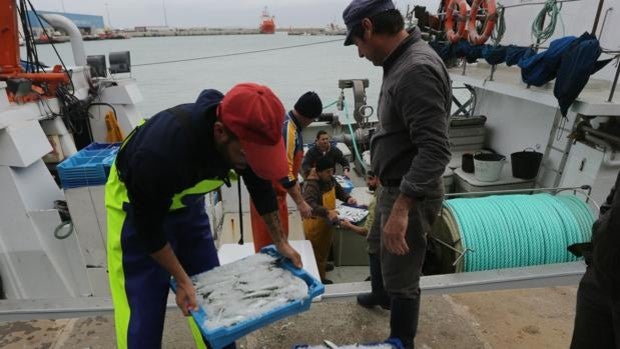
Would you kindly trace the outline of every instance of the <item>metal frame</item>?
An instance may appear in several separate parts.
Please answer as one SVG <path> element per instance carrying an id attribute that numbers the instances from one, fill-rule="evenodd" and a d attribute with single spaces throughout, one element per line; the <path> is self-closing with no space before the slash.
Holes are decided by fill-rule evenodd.
<path id="1" fill-rule="evenodd" d="M 474 114 L 477 101 L 477 96 L 474 88 L 466 84 L 461 87 L 456 87 L 452 86 L 452 90 L 458 90 L 465 89 L 470 92 L 470 97 L 466 102 L 462 103 L 452 94 L 451 98 L 453 103 L 459 108 L 451 114 L 452 117 L 457 116 L 464 116 L 468 117 Z M 466 109 L 471 106 L 470 112 Z"/>
<path id="2" fill-rule="evenodd" d="M 542 287 L 576 285 L 585 271 L 585 264 L 581 262 L 566 263 L 498 270 L 452 274 L 429 276 L 422 276 L 420 283 L 424 294 L 446 294 Z M 39 319 L 54 319 L 88 317 L 113 314 L 113 305 L 110 297 L 83 297 L 81 298 L 22 300 L 0 300 L 0 321 L 23 321 Z M 327 302 L 349 300 L 361 293 L 370 292 L 370 282 L 357 282 L 327 285 L 325 294 L 321 296 L 321 300 Z M 167 309 L 175 309 L 176 305 L 173 298 L 169 296 Z"/>
<path id="3" fill-rule="evenodd" d="M 585 270 L 586 265 L 582 262 L 565 263 L 487 271 L 427 276 L 421 277 L 420 286 L 424 294 L 448 294 L 530 288 L 577 285 Z M 322 301 L 336 301 L 349 300 L 361 293 L 370 292 L 370 282 L 357 282 L 340 284 L 326 285 L 326 292 L 322 297 Z"/>
<path id="4" fill-rule="evenodd" d="M 592 203 L 599 212 L 600 210 L 600 204 L 591 197 L 592 188 L 588 184 L 580 187 L 566 187 L 544 188 L 517 189 L 511 190 L 505 190 L 461 193 L 454 193 L 444 194 L 444 198 L 468 196 L 482 196 L 506 194 L 530 194 L 533 192 L 549 192 L 554 194 L 554 195 L 564 191 L 573 191 L 575 195 L 578 192 L 586 197 L 586 203 Z M 457 251 L 461 254 L 466 252 Z"/>
<path id="5" fill-rule="evenodd" d="M 541 188 L 517 189 L 506 190 L 488 191 L 478 192 L 456 193 L 452 193 L 444 194 L 444 197 L 448 198 L 450 197 L 487 195 L 506 194 L 514 193 L 515 194 L 521 193 L 542 192 L 560 192 L 570 190 L 578 191 L 589 197 L 591 194 L 592 187 L 588 185 L 585 185 L 577 187 L 563 187 Z"/>

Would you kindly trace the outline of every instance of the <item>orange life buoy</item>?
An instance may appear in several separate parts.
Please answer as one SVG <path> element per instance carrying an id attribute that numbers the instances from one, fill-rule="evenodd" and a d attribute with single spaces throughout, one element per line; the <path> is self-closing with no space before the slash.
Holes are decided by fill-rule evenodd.
<path id="1" fill-rule="evenodd" d="M 467 13 L 469 9 L 469 5 L 467 4 L 466 0 L 450 0 L 446 8 L 445 30 L 447 37 L 450 42 L 455 43 L 464 37 L 466 27 L 467 17 Z M 454 17 L 454 10 L 458 10 L 458 17 L 455 32 Z"/>
<path id="2" fill-rule="evenodd" d="M 485 43 L 491 35 L 497 20 L 497 16 L 495 0 L 474 0 L 471 9 L 468 25 L 467 24 L 468 38 L 469 42 L 474 45 L 480 45 Z M 485 17 L 483 28 L 481 33 L 479 33 L 476 27 L 477 17 L 480 8 L 484 8 L 486 11 L 486 19 Z"/>

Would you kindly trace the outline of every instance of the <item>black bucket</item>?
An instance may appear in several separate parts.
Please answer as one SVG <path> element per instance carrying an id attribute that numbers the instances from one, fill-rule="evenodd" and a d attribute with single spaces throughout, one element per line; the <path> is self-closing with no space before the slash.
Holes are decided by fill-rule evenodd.
<path id="1" fill-rule="evenodd" d="M 474 173 L 474 169 L 473 154 L 469 153 L 464 153 L 462 156 L 462 170 L 467 173 Z"/>
<path id="2" fill-rule="evenodd" d="M 516 152 L 511 154 L 511 159 L 512 171 L 513 177 L 523 179 L 533 179 L 537 177 L 540 165 L 542 160 L 543 154 L 533 150 L 529 151 L 527 149 L 520 152 Z"/>

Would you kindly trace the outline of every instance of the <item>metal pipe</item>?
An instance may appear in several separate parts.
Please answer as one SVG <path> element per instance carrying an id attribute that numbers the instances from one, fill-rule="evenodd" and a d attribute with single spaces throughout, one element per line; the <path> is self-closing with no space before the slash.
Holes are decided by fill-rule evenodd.
<path id="1" fill-rule="evenodd" d="M 424 294 L 448 294 L 524 288 L 530 288 L 578 284 L 585 270 L 585 263 L 581 262 L 566 263 L 545 265 L 486 271 L 424 276 L 420 278 L 420 286 Z M 370 282 L 349 283 L 326 285 L 322 301 L 340 301 L 353 298 L 359 294 L 370 291 Z"/>
<path id="2" fill-rule="evenodd" d="M 576 190 L 572 189 L 560 190 L 556 192 L 556 195 L 562 192 L 563 191 L 573 190 L 573 194 L 576 195 L 578 191 L 582 195 L 586 196 L 586 203 L 590 203 L 590 200 L 597 210 L 596 212 L 600 212 L 600 206 L 597 201 L 592 198 L 591 195 L 591 186 L 587 193 L 582 190 Z"/>
<path id="3" fill-rule="evenodd" d="M 553 192 L 555 195 L 563 191 L 567 191 L 571 190 L 579 193 L 583 195 L 587 198 L 586 202 L 592 201 L 592 202 L 597 209 L 600 210 L 600 206 L 591 196 L 592 187 L 588 185 L 584 185 L 579 187 L 538 188 L 525 189 L 505 190 L 492 191 L 480 192 L 469 192 L 444 194 L 444 198 L 447 199 L 451 197 L 470 196 L 484 196 L 502 194 L 513 194 L 537 192 Z"/>
<path id="4" fill-rule="evenodd" d="M 556 192 L 568 190 L 589 190 L 591 186 L 585 185 L 584 186 L 574 187 L 543 188 L 517 189 L 480 192 L 454 193 L 445 194 L 444 197 L 448 198 L 450 197 L 463 196 L 486 195 L 505 194 L 518 193 L 539 192 L 543 192 L 547 191 L 552 192 Z"/>
<path id="5" fill-rule="evenodd" d="M 511 8 L 524 6 L 539 5 L 544 5 L 547 3 L 545 2 L 538 2 L 534 3 L 523 3 L 512 5 L 507 5 L 503 7 L 505 8 Z M 569 2 L 582 1 L 580 0 L 558 0 L 555 2 L 560 3 Z"/>
<path id="6" fill-rule="evenodd" d="M 601 25 L 601 28 L 599 32 L 598 39 L 600 40 L 602 36 L 603 32 L 606 22 L 609 12 L 613 11 L 614 9 L 613 7 L 609 7 L 605 12 L 603 19 L 603 21 Z"/>
<path id="7" fill-rule="evenodd" d="M 604 164 L 609 167 L 620 167 L 620 159 L 612 159 L 607 154 L 614 154 L 613 146 L 604 140 L 597 137 L 586 134 L 584 138 L 588 141 L 592 143 L 596 144 L 605 148 L 605 154 L 603 160 Z"/>
<path id="8" fill-rule="evenodd" d="M 620 56 L 617 60 L 616 74 L 615 75 L 614 80 L 612 84 L 609 97 L 607 101 L 610 102 L 612 102 L 615 92 L 618 81 L 620 74 Z"/>
<path id="9" fill-rule="evenodd" d="M 71 21 L 67 18 L 61 15 L 53 14 L 43 14 L 42 16 L 49 24 L 55 28 L 61 29 L 69 34 L 74 58 L 75 64 L 78 66 L 86 66 L 87 64 L 85 51 L 81 33 L 76 25 Z"/>
<path id="10" fill-rule="evenodd" d="M 426 276 L 420 277 L 420 286 L 425 294 L 446 294 L 540 287 L 576 285 L 585 271 L 585 265 L 582 261 L 565 263 L 486 271 Z M 111 297 L 80 297 L 76 298 L 18 300 L 0 300 L 0 321 L 17 321 L 87 317 L 113 314 L 113 306 Z M 326 285 L 322 301 L 339 301 L 355 298 L 358 294 L 369 292 L 371 288 L 369 281 Z M 172 295 L 168 299 L 166 309 L 177 309 Z"/>
<path id="11" fill-rule="evenodd" d="M 599 2 L 594 22 L 592 31 L 591 32 L 592 35 L 596 35 L 596 31 L 598 27 L 599 19 L 600 21 L 600 16 L 602 11 L 604 0 L 599 0 Z"/>
<path id="12" fill-rule="evenodd" d="M 613 143 L 620 146 L 620 137 L 614 136 L 598 130 L 596 130 L 592 128 L 587 126 L 583 126 L 582 129 L 587 132 L 609 142 Z"/>

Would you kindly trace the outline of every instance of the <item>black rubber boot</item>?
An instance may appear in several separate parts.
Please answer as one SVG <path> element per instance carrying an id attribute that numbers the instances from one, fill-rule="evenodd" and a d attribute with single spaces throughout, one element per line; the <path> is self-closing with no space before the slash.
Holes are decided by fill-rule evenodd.
<path id="1" fill-rule="evenodd" d="M 381 306 L 383 309 L 390 310 L 390 299 L 384 288 L 381 268 L 380 256 L 377 254 L 369 254 L 371 280 L 371 293 L 361 294 L 357 296 L 357 301 L 359 305 L 368 308 L 372 308 L 376 306 Z"/>
<path id="2" fill-rule="evenodd" d="M 405 349 L 414 349 L 414 338 L 417 331 L 420 303 L 420 298 L 419 296 L 413 299 L 397 298 L 392 298 L 391 305 L 392 309 L 391 313 L 390 324 L 391 332 L 390 337 L 399 339 L 402 343 Z"/>

